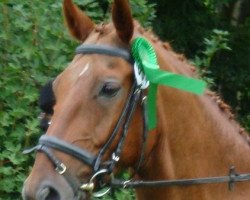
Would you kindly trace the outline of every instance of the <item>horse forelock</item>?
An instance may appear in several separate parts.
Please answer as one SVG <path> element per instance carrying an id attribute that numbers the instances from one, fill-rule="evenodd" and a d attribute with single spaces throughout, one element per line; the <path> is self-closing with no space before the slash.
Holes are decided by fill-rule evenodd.
<path id="1" fill-rule="evenodd" d="M 53 80 L 51 80 L 41 89 L 40 93 L 39 102 L 39 106 L 42 111 L 48 114 L 53 114 L 53 107 L 55 104 L 55 96 L 53 90 Z"/>

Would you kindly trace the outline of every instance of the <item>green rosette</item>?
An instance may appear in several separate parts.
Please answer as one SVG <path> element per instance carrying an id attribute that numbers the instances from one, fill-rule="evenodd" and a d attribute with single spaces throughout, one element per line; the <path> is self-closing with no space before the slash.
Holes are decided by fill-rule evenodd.
<path id="1" fill-rule="evenodd" d="M 148 121 L 148 129 L 151 130 L 155 128 L 157 124 L 157 120 L 156 113 L 157 111 L 156 106 L 157 88 L 159 84 L 167 86 L 189 92 L 199 95 L 203 94 L 207 84 L 203 81 L 166 71 L 161 70 L 158 65 L 156 53 L 153 47 L 149 42 L 149 41 L 142 37 L 139 37 L 132 41 L 132 45 L 131 52 L 132 50 L 132 55 L 139 68 L 143 71 L 146 77 L 150 83 L 149 88 L 147 103 Z"/>

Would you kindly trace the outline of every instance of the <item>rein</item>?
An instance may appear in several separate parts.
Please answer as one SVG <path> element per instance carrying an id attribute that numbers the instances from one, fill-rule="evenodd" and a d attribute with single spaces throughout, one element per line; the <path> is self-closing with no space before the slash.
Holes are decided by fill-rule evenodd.
<path id="1" fill-rule="evenodd" d="M 230 191 L 232 191 L 235 183 L 238 182 L 250 181 L 250 174 L 239 174 L 236 172 L 234 167 L 231 167 L 229 171 L 229 175 L 228 176 L 210 177 L 201 178 L 189 179 L 166 180 L 152 181 L 139 181 L 125 180 L 127 181 L 117 179 L 113 179 L 111 183 L 111 187 L 116 188 L 132 188 L 153 187 L 164 187 L 183 186 L 189 186 L 194 185 L 209 184 L 224 183 L 228 183 L 228 187 Z"/>
<path id="2" fill-rule="evenodd" d="M 232 189 L 235 182 L 250 181 L 250 174 L 238 174 L 233 167 L 229 171 L 229 175 L 227 176 L 213 177 L 190 179 L 165 180 L 155 181 L 141 181 L 123 180 L 112 178 L 113 169 L 120 158 L 124 143 L 128 133 L 128 129 L 135 110 L 138 105 L 141 108 L 143 117 L 142 149 L 140 158 L 137 165 L 137 170 L 139 169 L 144 158 L 144 150 L 146 145 L 147 133 L 147 125 L 148 123 L 145 102 L 147 96 L 145 96 L 143 91 L 147 88 L 149 84 L 144 75 L 140 71 L 132 59 L 130 51 L 116 47 L 114 47 L 103 45 L 81 45 L 76 50 L 76 54 L 100 54 L 118 57 L 125 59 L 128 62 L 134 67 L 134 80 L 129 93 L 127 100 L 120 116 L 108 140 L 101 149 L 97 155 L 94 155 L 87 151 L 53 136 L 44 135 L 40 137 L 38 145 L 30 149 L 24 151 L 25 154 L 37 151 L 44 153 L 52 163 L 59 174 L 64 176 L 68 183 L 72 188 L 76 196 L 78 196 L 80 192 L 93 192 L 95 186 L 96 180 L 100 182 L 103 176 L 110 175 L 112 179 L 105 185 L 109 187 L 106 191 L 102 192 L 93 193 L 93 196 L 100 197 L 106 194 L 112 188 L 128 188 L 151 187 L 187 186 L 192 185 L 219 183 L 228 183 L 230 191 Z M 75 158 L 93 169 L 93 174 L 88 183 L 81 183 L 67 171 L 67 166 L 56 157 L 51 149 L 62 152 Z M 111 145 L 118 134 L 120 134 L 120 138 L 116 147 L 108 161 L 103 162 L 103 157 Z"/>

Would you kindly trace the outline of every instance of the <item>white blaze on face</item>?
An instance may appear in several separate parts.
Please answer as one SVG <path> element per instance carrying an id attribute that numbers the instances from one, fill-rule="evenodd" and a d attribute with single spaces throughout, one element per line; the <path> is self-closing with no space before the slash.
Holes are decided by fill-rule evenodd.
<path id="1" fill-rule="evenodd" d="M 87 63 L 79 75 L 79 77 L 83 76 L 88 70 L 90 66 L 90 65 L 91 64 Z"/>

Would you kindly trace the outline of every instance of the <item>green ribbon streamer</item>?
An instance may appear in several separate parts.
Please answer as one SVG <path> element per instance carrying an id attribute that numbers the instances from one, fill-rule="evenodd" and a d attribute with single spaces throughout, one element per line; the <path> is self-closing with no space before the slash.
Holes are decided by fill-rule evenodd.
<path id="1" fill-rule="evenodd" d="M 154 65 L 145 61 L 143 61 L 143 70 L 147 78 L 150 82 L 150 86 L 149 89 L 147 106 L 149 123 L 148 126 L 149 130 L 150 130 L 156 127 L 157 122 L 156 111 L 156 101 L 158 84 L 164 85 L 167 86 L 189 92 L 199 95 L 203 93 L 206 86 L 205 82 L 195 79 L 187 77 L 177 74 L 161 70 L 158 65 Z"/>
<path id="2" fill-rule="evenodd" d="M 206 86 L 206 83 L 203 81 L 166 71 L 161 70 L 158 66 L 155 52 L 153 47 L 146 39 L 139 37 L 134 40 L 132 46 L 132 50 L 133 56 L 138 65 L 144 73 L 146 77 L 150 83 L 148 95 L 147 105 L 148 119 L 148 129 L 151 130 L 155 128 L 157 123 L 156 109 L 156 105 L 157 89 L 159 84 L 167 86 L 196 94 L 198 95 L 203 94 Z"/>

